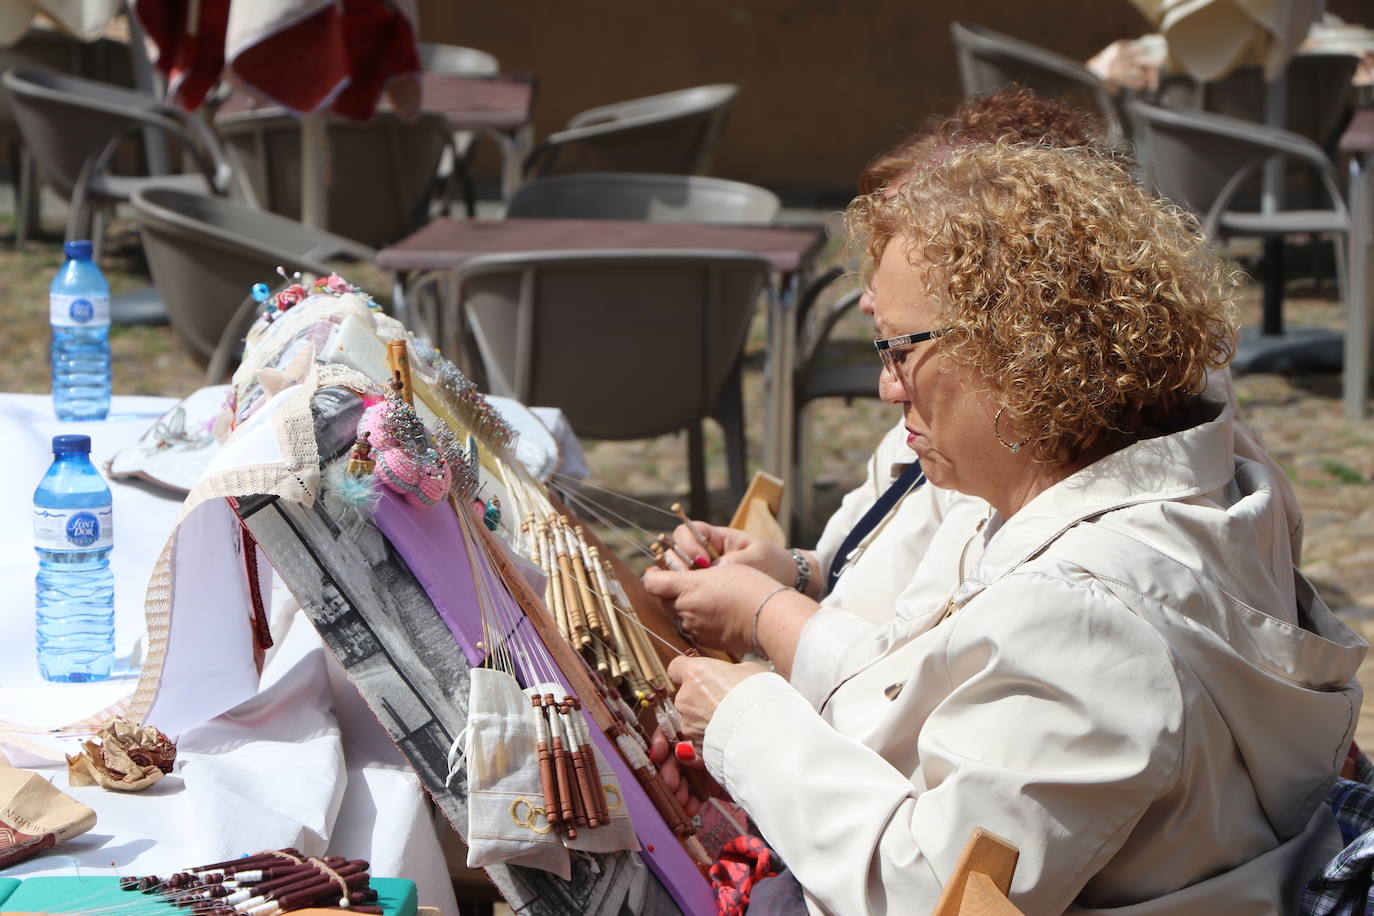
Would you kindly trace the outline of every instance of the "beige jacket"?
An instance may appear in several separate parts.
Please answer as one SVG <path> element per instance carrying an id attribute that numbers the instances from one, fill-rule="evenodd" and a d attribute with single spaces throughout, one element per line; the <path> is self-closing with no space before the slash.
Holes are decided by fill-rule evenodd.
<path id="1" fill-rule="evenodd" d="M 946 518 L 926 556 L 952 558 L 959 583 L 948 596 L 953 614 L 942 621 L 943 600 L 841 643 L 822 612 L 802 634 L 791 684 L 771 673 L 750 677 L 725 697 L 706 730 L 705 759 L 713 774 L 747 808 L 806 889 L 813 912 L 928 913 L 973 826 L 1011 838 L 1021 851 L 1012 898 L 1028 914 L 1099 910 L 1122 914 L 1289 912 L 1304 879 L 1340 845 L 1322 799 L 1352 736 L 1361 695 L 1353 676 L 1366 648 L 1293 572 L 1288 526 L 1265 465 L 1234 456 L 1230 407 L 1210 404 L 1210 415 L 1188 430 L 1134 444 L 1051 487 L 1004 525 Z M 1290 607 L 1301 628 L 1275 619 Z M 949 570 L 918 571 L 948 581 Z"/>

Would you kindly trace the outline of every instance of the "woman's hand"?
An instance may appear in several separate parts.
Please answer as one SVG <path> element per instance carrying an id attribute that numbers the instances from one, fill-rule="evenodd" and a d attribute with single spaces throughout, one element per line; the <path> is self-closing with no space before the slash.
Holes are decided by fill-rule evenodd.
<path id="1" fill-rule="evenodd" d="M 717 565 L 742 565 L 758 570 L 781 584 L 792 585 L 796 578 L 797 569 L 789 551 L 742 530 L 697 521 L 693 523 L 720 556 Z M 701 545 L 687 525 L 678 525 L 673 534 L 673 539 L 678 548 L 690 558 L 696 559 L 706 554 Z"/>
<path id="2" fill-rule="evenodd" d="M 689 817 L 694 816 L 707 800 L 707 796 L 701 796 L 692 790 L 692 782 L 709 785 L 713 782 L 705 771 L 704 762 L 698 753 L 690 762 L 683 761 L 674 753 L 674 749 L 661 730 L 656 729 L 650 744 L 650 759 L 658 769 L 665 787 L 674 795 Z M 696 771 L 700 776 L 689 776 L 688 769 Z"/>
<path id="3" fill-rule="evenodd" d="M 749 677 L 769 670 L 766 666 L 753 662 L 734 664 L 710 658 L 679 656 L 668 667 L 669 677 L 678 688 L 674 702 L 683 719 L 683 738 L 699 742 L 716 709 L 727 693 L 741 682 Z"/>
<path id="4" fill-rule="evenodd" d="M 665 603 L 678 619 L 684 633 L 697 645 L 722 650 L 738 656 L 755 649 L 752 643 L 753 613 L 759 602 L 779 584 L 757 570 L 741 565 L 721 565 L 687 572 L 667 571 L 652 567 L 645 572 L 643 580 L 646 589 Z"/>

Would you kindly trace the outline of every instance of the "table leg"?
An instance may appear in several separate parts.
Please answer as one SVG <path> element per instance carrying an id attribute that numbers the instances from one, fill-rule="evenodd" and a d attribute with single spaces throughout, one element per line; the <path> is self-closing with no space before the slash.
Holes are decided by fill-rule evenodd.
<path id="1" fill-rule="evenodd" d="M 768 320 L 768 348 L 765 358 L 764 372 L 766 415 L 764 427 L 764 447 L 763 470 L 793 485 L 794 396 L 792 379 L 795 367 L 796 325 L 796 312 L 801 280 L 800 272 L 781 277 L 776 292 L 770 292 Z M 778 521 L 784 532 L 789 531 L 795 494 L 789 487 L 779 508 Z"/>
<path id="2" fill-rule="evenodd" d="M 324 230 L 328 225 L 329 145 L 327 126 L 327 113 L 315 113 L 301 119 L 301 137 L 302 203 L 301 222 L 312 228 Z"/>
<path id="3" fill-rule="evenodd" d="M 393 290 L 391 315 L 408 328 L 412 326 L 409 305 L 407 298 L 407 291 L 409 276 L 408 272 L 395 269 L 392 273 L 392 286 Z"/>
<path id="4" fill-rule="evenodd" d="M 766 342 L 762 369 L 764 412 L 761 468 L 765 473 L 781 476 L 777 443 L 777 429 L 781 408 L 778 402 L 779 388 L 777 381 L 779 376 L 778 355 L 780 348 L 782 321 L 781 294 L 771 286 L 771 280 L 767 291 Z"/>
<path id="5" fill-rule="evenodd" d="M 1343 386 L 1344 413 L 1350 419 L 1364 419 L 1367 413 L 1368 381 L 1370 367 L 1371 333 L 1374 329 L 1374 272 L 1371 268 L 1374 244 L 1374 177 L 1370 173 L 1374 157 L 1351 156 L 1349 195 L 1351 230 L 1348 236 L 1348 255 L 1346 268 L 1347 324 L 1345 343 Z"/>
<path id="6" fill-rule="evenodd" d="M 532 147 L 532 129 L 528 124 L 508 132 L 498 131 L 492 132 L 499 142 L 502 150 L 502 198 L 506 201 L 523 182 L 524 161 Z"/>

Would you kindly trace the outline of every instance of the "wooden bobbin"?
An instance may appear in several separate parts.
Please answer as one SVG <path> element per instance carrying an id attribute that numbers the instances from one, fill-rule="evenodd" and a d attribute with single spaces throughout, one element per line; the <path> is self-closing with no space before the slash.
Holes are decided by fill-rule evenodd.
<path id="1" fill-rule="evenodd" d="M 573 793 L 569 770 L 568 752 L 563 745 L 558 721 L 555 719 L 557 706 L 552 693 L 544 695 L 544 712 L 550 717 L 549 721 L 561 818 L 568 836 L 576 838 L 576 820 L 573 805 Z"/>
<path id="2" fill-rule="evenodd" d="M 388 363 L 393 373 L 393 377 L 398 379 L 400 383 L 400 396 L 405 402 L 413 407 L 414 396 L 408 355 L 407 344 L 405 340 L 393 340 L 387 342 L 387 353 Z"/>
<path id="3" fill-rule="evenodd" d="M 682 571 L 690 571 L 695 567 L 691 558 L 681 551 L 666 533 L 659 533 L 657 540 L 664 550 L 665 557 L 671 557 L 670 564 L 673 568 Z"/>
<path id="4" fill-rule="evenodd" d="M 685 513 L 680 503 L 672 503 L 671 510 L 683 523 L 688 528 L 705 552 L 710 561 L 714 563 L 719 558 L 719 554 L 712 546 L 696 525 Z"/>
<path id="5" fill-rule="evenodd" d="M 541 734 L 537 746 L 537 751 L 541 785 L 543 793 L 546 819 L 551 828 L 559 828 L 561 821 L 561 813 L 558 806 L 557 785 L 553 761 L 548 741 L 544 740 L 545 736 Z M 531 706 L 538 710 L 537 714 L 543 719 L 542 699 L 538 694 L 531 694 Z"/>
<path id="6" fill-rule="evenodd" d="M 572 758 L 586 822 L 591 829 L 601 825 L 600 811 L 586 765 L 586 760 L 579 728 L 570 720 L 577 714 L 572 707 L 572 697 L 566 697 L 559 711 L 568 718 L 568 731 L 575 738 Z"/>
<path id="7" fill-rule="evenodd" d="M 554 541 L 564 604 L 568 614 L 572 645 L 579 650 L 591 644 L 591 636 L 587 626 L 586 615 L 580 603 L 580 597 L 572 571 L 567 541 L 561 517 L 551 514 L 549 524 Z"/>
<path id="8" fill-rule="evenodd" d="M 575 533 L 568 531 L 571 566 L 575 577 L 579 598 L 585 611 L 589 630 L 608 642 L 610 637 L 605 623 L 602 619 L 600 605 L 594 598 L 589 578 Z"/>
<path id="9" fill-rule="evenodd" d="M 577 726 L 581 731 L 583 740 L 580 749 L 585 757 L 585 763 L 589 776 L 589 781 L 595 790 L 594 798 L 600 819 L 602 823 L 609 823 L 609 811 L 602 784 L 602 780 L 595 754 L 595 749 L 590 740 L 585 721 L 581 717 L 581 704 L 577 697 L 571 697 L 571 704 L 577 716 L 575 720 Z"/>

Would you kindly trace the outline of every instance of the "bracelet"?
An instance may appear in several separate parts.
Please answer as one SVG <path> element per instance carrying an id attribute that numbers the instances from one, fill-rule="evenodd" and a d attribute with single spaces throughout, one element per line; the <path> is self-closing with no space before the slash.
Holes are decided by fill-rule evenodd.
<path id="1" fill-rule="evenodd" d="M 766 594 L 757 606 L 753 614 L 751 642 L 755 654 L 763 656 L 765 655 L 758 641 L 758 625 L 761 612 L 770 599 L 779 593 L 790 588 L 785 585 L 779 585 Z"/>
<path id="2" fill-rule="evenodd" d="M 811 572 L 810 563 L 798 548 L 792 548 L 790 553 L 797 568 L 797 573 L 793 588 L 804 595 L 810 582 Z"/>

